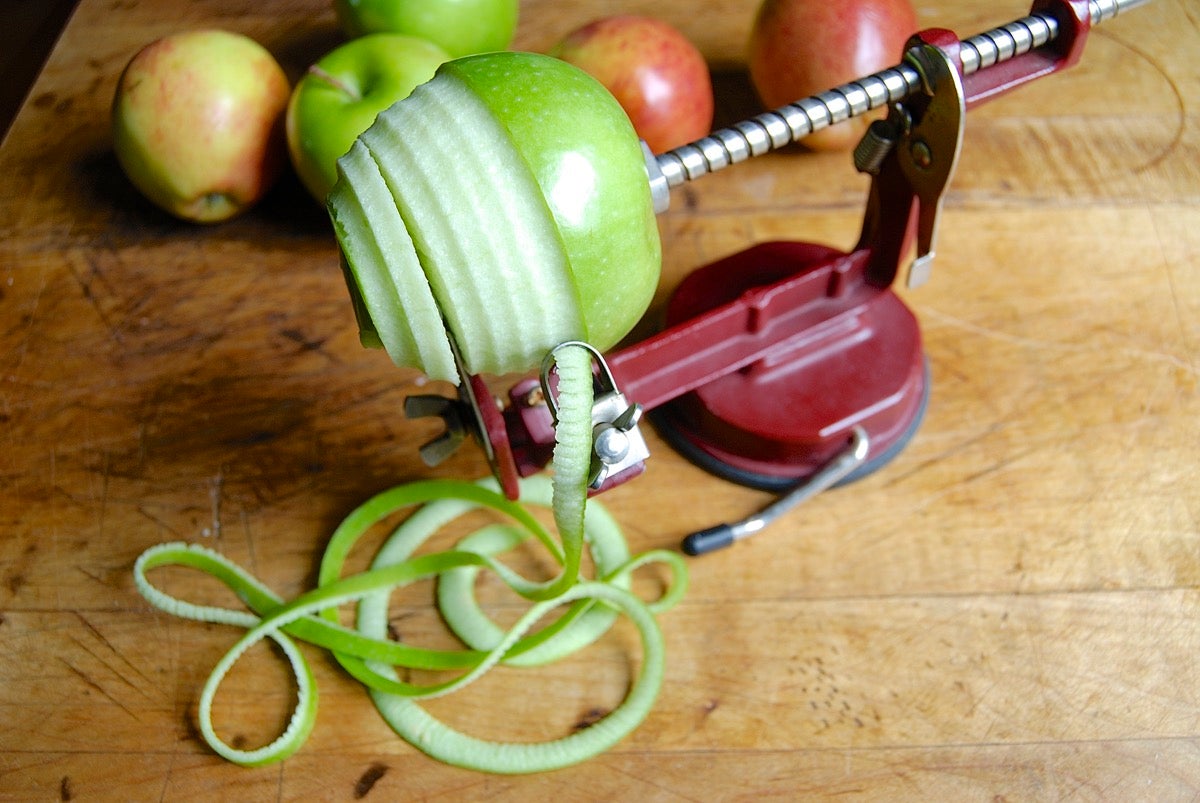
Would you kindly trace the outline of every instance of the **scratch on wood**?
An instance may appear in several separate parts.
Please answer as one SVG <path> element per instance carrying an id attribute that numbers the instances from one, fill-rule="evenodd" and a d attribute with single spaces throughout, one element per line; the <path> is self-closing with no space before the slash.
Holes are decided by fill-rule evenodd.
<path id="1" fill-rule="evenodd" d="M 85 568 L 77 565 L 75 569 L 90 579 L 101 585 L 109 586 L 109 584 L 100 575 Z"/>
<path id="2" fill-rule="evenodd" d="M 902 473 L 895 474 L 887 480 L 885 487 L 893 487 L 899 485 L 914 476 L 960 453 L 964 452 L 1004 429 L 1008 425 L 1003 422 L 995 422 L 982 431 L 964 440 L 951 444 L 948 448 Z"/>
<path id="3" fill-rule="evenodd" d="M 209 494 L 212 522 L 211 528 L 204 528 L 202 535 L 219 539 L 221 535 L 221 502 L 224 480 L 223 468 L 209 482 Z"/>
<path id="4" fill-rule="evenodd" d="M 245 536 L 249 558 L 249 564 L 252 572 L 257 575 L 259 573 L 255 545 L 255 539 L 249 521 L 249 516 L 246 510 L 242 509 L 239 514 L 241 526 L 243 532 Z"/>
<path id="5" fill-rule="evenodd" d="M 123 336 L 120 330 L 113 323 L 103 308 L 92 287 L 92 281 L 96 280 L 105 285 L 105 290 L 112 291 L 107 283 L 104 271 L 97 258 L 90 253 L 84 257 L 88 266 L 88 276 L 83 275 L 75 264 L 68 263 L 67 268 L 79 287 L 84 299 L 96 314 L 103 327 L 107 330 L 111 339 L 118 344 L 123 343 Z"/>
<path id="6" fill-rule="evenodd" d="M 89 686 L 97 691 L 114 704 L 120 708 L 132 718 L 140 722 L 140 718 L 134 713 L 134 711 L 113 696 L 97 683 L 86 673 L 76 667 L 66 660 L 60 657 L 60 661 L 73 673 L 82 680 Z"/>
<path id="7" fill-rule="evenodd" d="M 305 336 L 303 332 L 297 329 L 287 328 L 279 331 L 282 336 L 298 345 L 303 352 L 315 352 L 328 357 L 324 348 L 326 342 L 326 338 L 317 338 L 311 339 Z"/>
<path id="8" fill-rule="evenodd" d="M 139 469 L 145 465 L 147 453 L 147 441 L 148 427 L 147 422 L 143 421 L 139 423 L 137 438 L 137 451 L 136 464 Z"/>
<path id="9" fill-rule="evenodd" d="M 954 327 L 992 340 L 1048 352 L 1082 354 L 1103 352 L 1124 354 L 1131 357 L 1164 363 L 1193 375 L 1197 374 L 1197 368 L 1185 360 L 1173 354 L 1133 347 L 1114 349 L 1110 347 L 1083 343 L 1071 343 L 1025 337 L 996 328 L 979 325 L 929 306 L 923 306 L 921 312 L 929 318 L 938 320 L 945 325 Z"/>
<path id="10" fill-rule="evenodd" d="M 138 505 L 135 509 L 136 512 L 152 522 L 159 527 L 177 537 L 181 537 L 179 531 L 172 527 L 164 520 L 152 514 L 142 505 Z"/>
<path id="11" fill-rule="evenodd" d="M 82 612 L 74 611 L 75 615 L 102 644 L 106 647 L 129 669 L 148 684 L 151 689 L 156 687 L 154 681 L 148 677 L 115 646 Z M 148 697 L 145 689 L 130 681 L 125 673 L 117 670 L 76 639 L 75 641 L 80 647 L 110 668 L 117 677 L 136 691 Z"/>

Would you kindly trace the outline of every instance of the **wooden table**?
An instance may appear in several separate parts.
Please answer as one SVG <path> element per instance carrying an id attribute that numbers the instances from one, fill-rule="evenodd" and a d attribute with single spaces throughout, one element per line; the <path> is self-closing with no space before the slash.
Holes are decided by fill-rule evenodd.
<path id="1" fill-rule="evenodd" d="M 526 777 L 495 777 L 440 765 L 394 737 L 360 688 L 320 652 L 309 650 L 323 698 L 311 741 L 286 763 L 244 770 L 214 757 L 196 733 L 195 710 L 202 680 L 238 633 L 155 613 L 132 588 L 131 565 L 141 550 L 168 539 L 205 543 L 232 557 L 288 598 L 312 586 L 316 557 L 339 518 L 373 492 L 416 477 L 479 477 L 486 463 L 468 448 L 434 471 L 422 466 L 414 450 L 434 429 L 401 416 L 402 398 L 422 389 L 419 378 L 358 345 L 327 218 L 289 175 L 262 206 L 234 223 L 204 228 L 173 221 L 138 198 L 119 171 L 109 145 L 108 107 L 119 70 L 142 43 L 184 27 L 221 26 L 256 36 L 295 74 L 340 39 L 323 0 L 131 3 L 83 0 L 0 151 L 0 798 L 11 799 L 693 799 L 819 796 L 868 799 L 1194 799 L 1200 792 L 1200 142 L 1200 18 L 1193 0 L 1160 0 L 1096 29 L 1079 66 L 970 113 L 960 169 L 948 194 L 934 281 L 904 295 L 921 320 L 934 382 L 926 421 L 910 447 L 880 473 L 812 500 L 758 538 L 693 563 L 687 600 L 661 619 L 669 647 L 666 685 L 649 720 L 611 752 L 573 769 Z M 778 237 L 853 245 L 866 185 L 844 155 L 776 154 L 696 182 L 661 219 L 665 252 L 661 299 L 690 269 L 759 241 Z M 618 702 L 637 654 L 629 629 L 620 629 L 592 652 L 536 674 L 505 670 L 432 707 L 440 715 L 481 735 L 531 740 L 568 732 Z M 636 550 L 674 546 L 684 533 L 753 512 L 770 497 L 705 475 L 652 435 L 647 475 L 604 496 Z M 742 48 L 756 3 L 751 0 L 626 0 L 622 8 L 661 15 L 687 32 L 707 54 L 717 78 L 719 123 L 752 110 Z M 217 726 L 252 743 L 272 736 L 287 711 L 289 676 L 266 652 L 237 669 L 222 697 Z M 1026 14 L 1023 3 L 937 0 L 919 4 L 921 21 L 970 35 Z M 516 46 L 540 50 L 608 5 L 527 0 Z M 171 587 L 196 598 L 217 593 L 182 576 Z"/>

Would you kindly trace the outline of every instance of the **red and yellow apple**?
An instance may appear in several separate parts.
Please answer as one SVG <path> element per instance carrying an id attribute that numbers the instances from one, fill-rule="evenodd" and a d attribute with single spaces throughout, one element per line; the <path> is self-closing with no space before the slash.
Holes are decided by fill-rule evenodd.
<path id="1" fill-rule="evenodd" d="M 605 87 L 583 71 L 556 58 L 530 53 L 496 52 L 444 63 L 434 78 L 381 114 L 338 163 L 339 179 L 327 199 L 364 343 L 382 345 L 397 364 L 422 369 L 429 377 L 457 381 L 451 340 L 470 374 L 528 371 L 560 342 L 582 338 L 601 350 L 613 346 L 642 316 L 658 283 L 661 253 L 643 152 L 626 114 Z"/>
<path id="2" fill-rule="evenodd" d="M 753 25 L 748 47 L 749 73 L 761 100 L 770 108 L 776 108 L 892 66 L 901 60 L 906 40 L 917 31 L 916 15 L 909 0 L 848 0 L 842 3 L 823 0 L 766 0 L 760 6 Z M 808 136 L 801 142 L 814 150 L 842 150 L 854 147 L 870 120 L 865 116 L 846 121 Z"/>
<path id="3" fill-rule="evenodd" d="M 345 43 L 317 61 L 298 82 L 293 91 L 287 110 L 286 125 L 289 155 L 297 173 L 314 198 L 323 203 L 336 178 L 336 161 L 347 152 L 354 141 L 375 119 L 378 113 L 410 94 L 415 87 L 431 78 L 440 64 L 448 60 L 447 53 L 428 41 L 405 35 L 380 33 L 367 35 Z"/>
<path id="4" fill-rule="evenodd" d="M 516 28 L 519 9 L 519 0 L 334 0 L 334 7 L 344 31 L 352 38 L 371 33 L 386 32 L 410 35 L 432 42 L 454 57 L 505 49 L 511 44 Z"/>
<path id="5" fill-rule="evenodd" d="M 265 48 L 246 36 L 221 30 L 197 30 L 166 36 L 146 46 L 131 59 L 118 81 L 112 108 L 113 148 L 124 171 L 134 185 L 154 203 L 178 217 L 199 222 L 216 222 L 235 216 L 257 202 L 271 186 L 286 160 L 283 119 L 290 91 L 289 82 L 276 60 Z"/>
<path id="6" fill-rule="evenodd" d="M 711 132 L 714 102 L 711 78 L 705 58 L 680 31 L 663 21 L 645 16 L 619 15 L 594 21 L 570 33 L 551 50 L 550 54 L 575 65 L 595 77 L 613 94 L 629 116 L 638 134 L 657 154 L 698 139 Z"/>

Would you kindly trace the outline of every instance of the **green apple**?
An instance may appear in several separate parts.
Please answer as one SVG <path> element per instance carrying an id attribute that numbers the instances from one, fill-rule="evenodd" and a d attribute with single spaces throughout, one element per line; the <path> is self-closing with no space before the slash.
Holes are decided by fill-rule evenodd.
<path id="1" fill-rule="evenodd" d="M 411 35 L 434 42 L 453 57 L 506 49 L 511 43 L 516 30 L 519 0 L 334 0 L 335 10 L 343 28 L 351 38 L 375 32 L 390 32 Z"/>
<path id="2" fill-rule="evenodd" d="M 286 76 L 273 56 L 257 42 L 239 34 L 218 30 L 198 30 L 169 35 L 146 46 L 131 59 L 119 79 L 112 107 L 112 134 L 115 153 L 129 180 L 154 203 L 179 217 L 200 222 L 215 222 L 234 216 L 258 201 L 273 184 L 285 160 L 283 120 L 290 89 Z"/>
<path id="3" fill-rule="evenodd" d="M 444 63 L 433 79 L 381 114 L 338 165 L 340 178 L 328 198 L 365 344 L 378 339 L 396 363 L 419 368 L 434 378 L 457 380 L 450 343 L 457 347 L 468 373 L 529 371 L 554 345 L 579 338 L 602 350 L 613 346 L 643 316 L 658 283 L 661 251 L 641 145 L 622 107 L 600 83 L 579 68 L 549 56 L 499 51 Z"/>
<path id="4" fill-rule="evenodd" d="M 323 203 L 336 178 L 336 160 L 348 152 L 353 141 L 375 120 L 378 113 L 409 94 L 415 87 L 431 78 L 439 65 L 450 58 L 439 47 L 425 40 L 398 34 L 378 33 L 352 40 L 327 54 L 311 66 L 294 88 L 287 108 L 286 125 L 289 154 L 293 165 L 304 184 L 315 198 Z"/>

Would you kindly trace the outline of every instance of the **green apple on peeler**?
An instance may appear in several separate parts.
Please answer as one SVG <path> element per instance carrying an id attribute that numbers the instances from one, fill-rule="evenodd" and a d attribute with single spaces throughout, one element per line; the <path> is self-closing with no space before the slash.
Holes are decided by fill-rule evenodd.
<path id="1" fill-rule="evenodd" d="M 397 364 L 421 369 L 432 378 L 458 381 L 450 340 L 458 347 L 468 373 L 506 373 L 530 370 L 554 345 L 579 338 L 602 350 L 613 346 L 642 316 L 656 289 L 662 255 L 642 147 L 625 113 L 609 92 L 587 73 L 556 58 L 529 53 L 499 52 L 462 58 L 444 64 L 433 79 L 383 113 L 338 163 L 339 178 L 327 201 L 342 252 L 364 343 L 382 345 Z"/>

